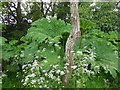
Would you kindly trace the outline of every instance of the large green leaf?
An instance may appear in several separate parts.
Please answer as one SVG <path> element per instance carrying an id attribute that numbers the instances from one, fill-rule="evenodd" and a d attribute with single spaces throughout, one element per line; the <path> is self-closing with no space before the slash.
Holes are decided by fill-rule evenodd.
<path id="1" fill-rule="evenodd" d="M 41 54 L 45 59 L 41 62 L 40 66 L 41 65 L 43 70 L 49 70 L 51 66 L 50 65 L 60 64 L 61 59 L 59 58 L 60 56 L 55 52 L 50 51 L 52 50 L 46 50 L 45 52 L 41 52 Z"/>
<path id="2" fill-rule="evenodd" d="M 108 42 L 103 40 L 102 42 L 96 42 L 93 44 L 95 48 L 94 51 L 96 54 L 96 58 L 95 62 L 97 66 L 102 66 L 106 71 L 107 73 L 109 71 L 114 78 L 116 77 L 117 73 L 116 71 L 119 71 L 118 66 L 118 56 L 116 52 L 115 54 L 115 51 L 113 49 L 114 46 L 111 44 L 108 45 L 107 43 Z"/>
<path id="3" fill-rule="evenodd" d="M 38 46 L 36 42 L 33 42 L 31 43 L 25 47 L 25 51 L 24 49 L 23 53 L 21 53 L 20 57 L 22 54 L 22 59 L 23 63 L 27 63 L 34 60 L 35 58 L 35 53 L 37 52 L 38 48 Z"/>
<path id="4" fill-rule="evenodd" d="M 59 64 L 63 62 L 63 60 L 62 62 L 63 57 L 61 57 L 61 49 L 59 45 L 57 44 L 46 43 L 46 44 L 43 43 L 41 48 L 40 49 L 40 53 L 38 53 L 42 56 L 41 57 L 45 58 L 41 61 L 40 65 L 41 65 L 43 69 L 48 70 L 50 69 L 51 65 Z M 63 51 L 62 53 L 64 53 Z"/>
<path id="5" fill-rule="evenodd" d="M 71 25 L 67 23 L 66 23 L 62 20 L 58 20 L 55 18 L 51 18 L 50 20 L 43 18 L 44 19 L 40 19 L 32 23 L 32 27 L 28 29 L 27 35 L 25 36 L 23 40 L 25 41 L 27 40 L 31 41 L 32 39 L 32 41 L 43 42 L 47 37 L 51 42 L 51 40 L 57 42 L 58 42 L 60 38 L 61 38 L 63 33 L 68 32 L 70 32 L 71 28 Z"/>

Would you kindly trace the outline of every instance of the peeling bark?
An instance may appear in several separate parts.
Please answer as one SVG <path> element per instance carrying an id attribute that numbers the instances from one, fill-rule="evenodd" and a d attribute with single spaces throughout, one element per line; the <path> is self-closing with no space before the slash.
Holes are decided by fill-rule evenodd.
<path id="1" fill-rule="evenodd" d="M 72 70 L 71 66 L 75 65 L 74 64 L 73 55 L 73 51 L 72 53 L 75 44 L 77 40 L 80 36 L 80 23 L 79 19 L 78 6 L 78 0 L 73 0 L 75 1 L 71 0 L 70 4 L 71 14 L 72 28 L 72 30 L 68 38 L 66 44 L 65 53 L 66 59 L 65 57 L 66 63 L 68 63 L 67 67 L 66 72 L 63 79 L 64 84 L 68 84 L 72 74 Z"/>

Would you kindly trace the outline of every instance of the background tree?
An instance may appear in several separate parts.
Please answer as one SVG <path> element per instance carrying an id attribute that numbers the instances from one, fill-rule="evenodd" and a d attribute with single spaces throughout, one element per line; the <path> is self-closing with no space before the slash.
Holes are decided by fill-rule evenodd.
<path id="1" fill-rule="evenodd" d="M 98 28 L 101 29 L 101 30 L 106 32 L 111 31 L 117 31 L 118 29 L 118 27 L 117 22 L 118 24 L 118 19 L 117 15 L 118 11 L 116 8 L 116 2 L 94 2 L 96 3 L 88 2 L 81 2 L 79 6 L 80 7 L 79 9 L 80 17 L 85 18 L 92 21 L 97 24 Z"/>
<path id="2" fill-rule="evenodd" d="M 2 29 L 3 36 L 4 36 L 9 39 L 13 39 L 14 38 L 19 39 L 21 36 L 25 34 L 25 30 L 28 28 L 29 24 L 27 21 L 26 19 L 25 21 L 25 15 L 22 9 L 22 4 L 19 0 L 18 2 L 2 2 L 3 7 L 2 10 L 2 22 L 4 25 Z M 17 36 L 14 34 L 19 33 Z"/>
<path id="3" fill-rule="evenodd" d="M 70 22 L 70 2 L 65 2 L 67 3 L 63 2 L 59 2 L 55 7 L 56 7 L 55 12 L 56 15 L 58 19 L 61 19 L 67 21 L 65 22 Z"/>

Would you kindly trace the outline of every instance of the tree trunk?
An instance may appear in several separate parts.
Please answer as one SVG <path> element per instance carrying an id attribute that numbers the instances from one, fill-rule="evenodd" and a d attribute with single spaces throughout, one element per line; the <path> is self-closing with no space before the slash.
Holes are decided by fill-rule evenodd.
<path id="1" fill-rule="evenodd" d="M 66 58 L 65 58 L 67 65 L 66 63 L 67 67 L 66 72 L 63 78 L 63 80 L 64 84 L 68 84 L 72 74 L 72 70 L 71 66 L 75 65 L 74 64 L 73 55 L 73 51 L 74 45 L 77 40 L 80 36 L 80 23 L 79 19 L 78 6 L 78 1 L 76 0 L 72 1 L 74 0 L 71 0 L 70 4 L 71 14 L 72 28 L 72 30 L 67 40 L 66 45 L 65 54 Z"/>
<path id="2" fill-rule="evenodd" d="M 20 30 L 21 30 L 21 23 L 22 19 L 21 8 L 21 0 L 17 0 L 17 7 L 16 11 L 17 15 L 17 29 Z"/>

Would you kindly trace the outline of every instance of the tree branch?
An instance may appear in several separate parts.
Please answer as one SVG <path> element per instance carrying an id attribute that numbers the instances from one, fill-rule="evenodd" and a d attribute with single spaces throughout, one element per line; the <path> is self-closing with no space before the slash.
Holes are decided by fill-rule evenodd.
<path id="1" fill-rule="evenodd" d="M 16 9 L 17 9 L 16 6 L 14 2 L 10 2 L 10 6 Z M 13 4 L 13 5 L 12 6 L 12 4 Z"/>
<path id="2" fill-rule="evenodd" d="M 12 16 L 16 19 L 18 18 L 14 15 L 14 14 L 10 7 L 9 3 L 8 2 L 7 6 L 10 11 Z M 15 7 L 15 9 L 16 9 L 16 8 Z"/>
<path id="3" fill-rule="evenodd" d="M 48 8 L 46 7 L 47 8 L 45 14 L 45 18 L 46 16 L 50 10 L 51 5 L 52 7 L 52 3 L 51 1 Z"/>

